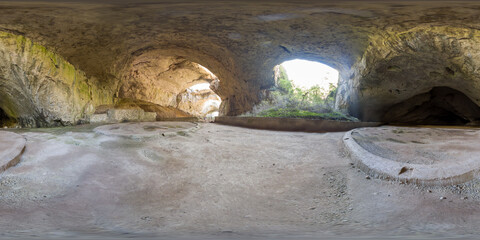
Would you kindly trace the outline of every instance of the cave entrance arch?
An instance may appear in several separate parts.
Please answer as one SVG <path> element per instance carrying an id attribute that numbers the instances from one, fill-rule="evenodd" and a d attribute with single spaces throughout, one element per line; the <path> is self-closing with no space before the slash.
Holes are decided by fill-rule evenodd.
<path id="1" fill-rule="evenodd" d="M 218 91 L 220 81 L 218 77 L 205 67 L 193 61 L 186 55 L 172 55 L 155 51 L 151 51 L 138 56 L 131 61 L 124 74 L 122 83 L 119 87 L 118 94 L 118 102 L 126 100 L 137 104 L 141 103 L 140 108 L 147 112 L 156 112 L 156 120 L 187 119 L 195 117 L 200 119 L 217 115 L 221 99 L 215 91 Z"/>
<path id="2" fill-rule="evenodd" d="M 275 67 L 278 68 L 283 68 L 288 76 L 289 80 L 297 87 L 305 89 L 309 89 L 315 86 L 319 86 L 324 91 L 328 91 L 331 85 L 336 88 L 338 84 L 339 76 L 339 71 L 325 64 L 319 62 L 307 60 L 299 59 L 294 59 L 283 62 Z"/>
<path id="3" fill-rule="evenodd" d="M 318 62 L 300 59 L 292 59 L 284 62 L 274 67 L 273 71 L 274 73 L 275 86 L 267 91 L 262 102 L 254 107 L 250 115 L 264 117 L 308 118 L 313 119 L 346 120 L 352 120 L 354 119 L 335 110 L 336 91 L 339 80 L 339 71 L 325 64 Z"/>
<path id="4" fill-rule="evenodd" d="M 310 109 L 308 110 L 323 112 L 329 109 L 333 109 L 336 95 L 336 89 L 338 85 L 339 77 L 339 71 L 325 64 L 318 62 L 300 59 L 292 59 L 275 66 L 274 71 L 275 85 L 280 94 L 283 94 L 289 102 L 298 104 L 286 107 L 301 108 Z"/>
<path id="5" fill-rule="evenodd" d="M 185 88 L 182 92 L 177 95 L 177 105 L 178 109 L 186 112 L 196 117 L 208 119 L 212 119 L 219 115 L 219 110 L 221 102 L 221 98 L 213 91 L 219 87 L 220 81 L 216 75 L 212 73 L 209 69 L 197 63 L 192 63 L 208 74 L 208 76 L 194 81 Z"/>
<path id="6" fill-rule="evenodd" d="M 6 113 L 3 109 L 4 108 L 0 108 L 0 127 L 11 127 L 15 125 L 16 125 L 17 121 Z"/>

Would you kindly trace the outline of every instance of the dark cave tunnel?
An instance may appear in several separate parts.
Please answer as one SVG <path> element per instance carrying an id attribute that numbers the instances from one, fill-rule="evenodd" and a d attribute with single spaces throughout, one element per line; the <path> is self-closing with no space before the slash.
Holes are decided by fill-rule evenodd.
<path id="1" fill-rule="evenodd" d="M 430 91 L 416 95 L 404 101 L 391 106 L 387 111 L 383 117 L 383 121 L 390 124 L 413 125 L 479 125 L 480 121 L 480 107 L 462 92 L 448 87 L 433 87 Z"/>
<path id="2" fill-rule="evenodd" d="M 15 119 L 11 118 L 1 107 L 0 110 L 0 127 L 9 126 L 11 126 L 15 124 L 16 123 Z"/>

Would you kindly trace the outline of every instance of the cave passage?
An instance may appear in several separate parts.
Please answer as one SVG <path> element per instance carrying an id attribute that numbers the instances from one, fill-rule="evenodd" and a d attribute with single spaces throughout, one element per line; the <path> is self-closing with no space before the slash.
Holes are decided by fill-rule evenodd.
<path id="1" fill-rule="evenodd" d="M 9 127 L 14 125 L 16 122 L 16 120 L 15 119 L 10 117 L 1 107 L 0 110 L 0 127 L 5 127 L 5 126 Z"/>
<path id="2" fill-rule="evenodd" d="M 220 82 L 219 78 L 205 67 L 195 62 L 190 61 L 187 57 L 174 55 L 163 55 L 156 52 L 151 52 L 140 55 L 130 63 L 118 92 L 118 99 L 114 106 L 108 106 L 101 109 L 96 109 L 96 114 L 101 114 L 107 108 L 115 108 L 119 109 L 124 108 L 140 108 L 146 112 L 156 112 L 156 121 L 180 118 L 184 119 L 203 118 L 211 116 L 214 112 L 218 113 L 221 99 L 217 93 Z"/>
<path id="3" fill-rule="evenodd" d="M 200 78 L 189 81 L 191 84 L 186 85 L 187 87 L 177 95 L 177 108 L 196 117 L 205 118 L 210 118 L 218 116 L 220 105 L 222 101 L 219 95 L 216 94 L 214 90 L 218 89 L 220 82 L 219 78 L 207 68 L 197 63 L 192 62 L 193 66 L 197 67 L 197 71 L 199 74 Z"/>
<path id="4" fill-rule="evenodd" d="M 196 84 L 184 90 L 178 97 L 178 105 L 180 109 L 189 113 L 197 117 L 204 117 L 208 118 L 215 117 L 219 115 L 219 108 L 221 103 L 221 99 L 212 89 L 212 84 L 216 84 L 218 82 L 214 81 L 211 83 L 205 82 Z"/>
<path id="5" fill-rule="evenodd" d="M 383 118 L 384 122 L 392 124 L 434 125 L 477 125 L 480 121 L 480 107 L 476 104 L 468 97 L 463 93 L 457 90 L 447 87 L 434 87 L 428 92 L 419 94 L 404 101 L 396 104 L 390 108 L 385 114 Z"/>

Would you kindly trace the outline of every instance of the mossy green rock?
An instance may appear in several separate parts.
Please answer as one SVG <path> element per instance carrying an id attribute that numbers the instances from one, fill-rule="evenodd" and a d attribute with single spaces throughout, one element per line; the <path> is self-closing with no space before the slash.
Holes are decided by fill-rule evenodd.
<path id="1" fill-rule="evenodd" d="M 273 109 L 269 109 L 259 113 L 258 116 L 263 117 L 272 117 L 295 118 L 318 119 L 334 120 L 351 121 L 358 121 L 358 119 L 353 118 L 339 112 L 335 112 L 319 113 L 302 110 L 289 108 L 277 108 Z"/>
<path id="2" fill-rule="evenodd" d="M 94 107 L 103 103 L 108 103 L 108 99 L 101 99 L 96 96 L 113 96 L 99 89 L 96 84 L 86 77 L 85 73 L 77 69 L 62 57 L 23 36 L 0 31 L 0 74 L 2 82 L 0 86 L 0 106 L 10 118 L 15 120 L 23 127 L 42 127 L 74 124 L 85 119 L 94 112 Z"/>

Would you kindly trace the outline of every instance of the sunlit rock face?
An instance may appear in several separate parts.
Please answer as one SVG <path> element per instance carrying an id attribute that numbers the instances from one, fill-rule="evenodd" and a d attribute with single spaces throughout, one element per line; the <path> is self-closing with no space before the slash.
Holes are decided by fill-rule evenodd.
<path id="1" fill-rule="evenodd" d="M 132 66 L 125 77 L 120 86 L 118 96 L 121 98 L 126 98 L 137 99 L 151 102 L 160 105 L 177 107 L 177 95 L 189 87 L 198 83 L 209 82 L 213 81 L 210 75 L 198 65 L 191 62 L 182 57 L 174 56 L 153 56 L 143 55 L 132 62 Z"/>
<path id="2" fill-rule="evenodd" d="M 221 98 L 220 115 L 236 115 L 249 111 L 274 84 L 273 67 L 287 60 L 298 58 L 326 63 L 340 71 L 340 80 L 336 107 L 366 121 L 388 121 L 386 114 L 390 108 L 419 95 L 431 92 L 434 87 L 445 87 L 460 92 L 475 105 L 480 104 L 479 67 L 479 4 L 474 1 L 464 2 L 404 1 L 400 4 L 381 1 L 368 2 L 326 1 L 215 1 L 113 0 L 105 3 L 44 0 L 40 2 L 1 1 L 0 6 L 0 31 L 25 38 L 29 44 L 1 43 L 2 55 L 0 59 L 2 81 L 0 107 L 8 116 L 13 117 L 26 126 L 42 126 L 75 123 L 101 104 L 112 104 L 125 98 L 132 98 L 183 111 L 193 108 L 187 102 L 179 99 L 192 99 L 193 95 L 187 96 L 185 79 L 195 80 L 203 74 L 191 63 L 198 63 L 212 71 L 221 81 L 213 91 Z M 30 46 L 41 46 L 60 60 L 55 63 Z M 461 116 L 473 116 L 471 111 Z M 178 68 L 168 70 L 171 65 Z"/>
<path id="3" fill-rule="evenodd" d="M 82 71 L 77 70 L 74 66 L 58 55 L 22 36 L 4 32 L 0 32 L 0 107 L 2 111 L 3 119 L 7 118 L 23 127 L 38 127 L 68 125 L 77 123 L 86 120 L 88 115 L 93 113 L 95 105 L 102 103 L 108 103 L 110 99 L 104 97 L 106 91 L 98 88 L 94 79 L 88 79 Z"/>
<path id="4" fill-rule="evenodd" d="M 199 65 L 179 56 L 167 56 L 159 55 L 153 51 L 142 55 L 136 58 L 131 64 L 131 68 L 123 78 L 119 88 L 118 97 L 141 100 L 162 106 L 176 108 L 194 116 L 204 117 L 210 111 L 203 106 L 210 100 L 221 102 L 219 98 L 210 87 L 216 89 L 219 84 L 219 79 L 215 76 Z M 194 88 L 199 85 L 204 87 L 200 89 Z M 218 112 L 218 103 L 216 109 Z"/>
<path id="5" fill-rule="evenodd" d="M 178 109 L 182 110 L 195 116 L 205 117 L 219 111 L 221 101 L 220 97 L 213 92 L 210 88 L 211 84 L 209 83 L 201 83 L 188 88 L 183 92 L 177 95 L 177 105 Z"/>

